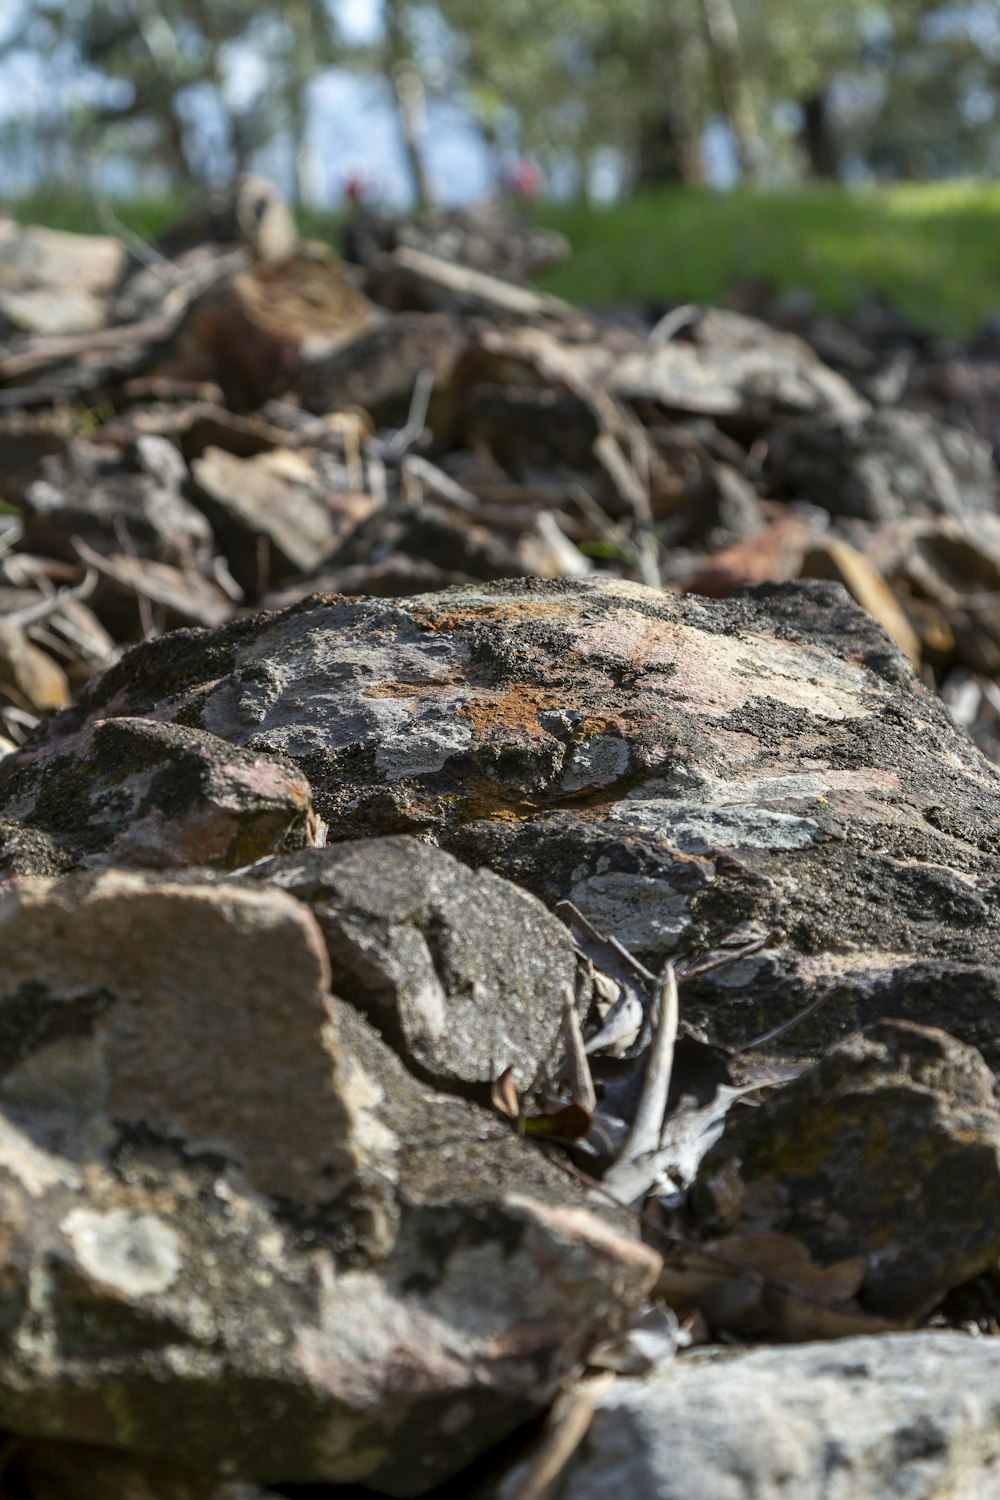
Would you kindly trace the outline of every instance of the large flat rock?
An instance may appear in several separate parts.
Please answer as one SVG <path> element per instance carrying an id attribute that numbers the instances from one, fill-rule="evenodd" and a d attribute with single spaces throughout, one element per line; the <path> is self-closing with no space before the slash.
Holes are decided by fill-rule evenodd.
<path id="1" fill-rule="evenodd" d="M 943 1027 L 1000 1060 L 1000 778 L 922 685 L 885 635 L 835 584 L 765 585 L 723 602 L 671 596 L 626 582 L 517 580 L 392 601 L 319 596 L 281 613 L 243 620 L 211 633 L 179 632 L 130 652 L 49 734 L 59 738 L 84 720 L 123 715 L 175 720 L 257 752 L 287 756 L 304 771 L 333 841 L 407 831 L 437 841 L 471 865 L 486 865 L 552 903 L 567 897 L 653 965 L 667 955 L 708 952 L 735 933 L 784 932 L 768 951 L 685 986 L 684 1014 L 705 1020 L 721 1042 L 742 1044 L 821 996 L 827 1000 L 794 1036 L 805 1051 L 888 1013 Z"/>
<path id="2" fill-rule="evenodd" d="M 678 1361 L 654 1379 L 620 1382 L 601 1400 L 587 1438 L 556 1491 L 554 1500 L 604 1500 L 614 1495 L 642 1496 L 644 1500 L 874 1500 L 905 1496 L 913 1500 L 984 1500 L 996 1493 L 1000 1471 L 1000 1347 L 996 1340 L 932 1332 L 849 1339 L 835 1344 L 738 1351 Z"/>
<path id="3" fill-rule="evenodd" d="M 283 890 L 117 872 L 20 883 L 0 898 L 0 1214 L 4 1227 L 0 1252 L 0 1426 L 24 1438 L 105 1446 L 148 1465 L 182 1463 L 193 1488 L 168 1491 L 169 1499 L 207 1495 L 216 1480 L 364 1483 L 380 1494 L 421 1495 L 544 1408 L 598 1340 L 615 1333 L 647 1296 L 660 1264 L 624 1214 L 587 1208 L 583 1190 L 495 1116 L 419 1084 L 355 1009 L 329 993 L 330 969 L 321 930 L 308 907 Z"/>

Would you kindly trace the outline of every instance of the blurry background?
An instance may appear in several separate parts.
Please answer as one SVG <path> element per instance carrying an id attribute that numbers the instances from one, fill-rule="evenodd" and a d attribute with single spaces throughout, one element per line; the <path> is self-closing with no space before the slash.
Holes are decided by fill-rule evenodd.
<path id="1" fill-rule="evenodd" d="M 119 0 L 4 0 L 0 7 L 0 185 L 8 208 L 71 228 L 107 227 L 110 201 L 129 228 L 152 233 L 198 186 L 250 168 L 270 176 L 299 209 L 304 228 L 320 231 L 350 191 L 388 208 L 467 203 L 503 186 L 534 200 L 536 217 L 571 234 L 578 254 L 549 284 L 569 297 L 606 304 L 642 297 L 717 297 L 740 276 L 761 275 L 841 308 L 873 289 L 932 326 L 968 330 L 1000 305 L 993 287 L 993 228 L 1000 192 L 988 183 L 1000 164 L 1000 4 L 994 0 L 504 0 Z"/>

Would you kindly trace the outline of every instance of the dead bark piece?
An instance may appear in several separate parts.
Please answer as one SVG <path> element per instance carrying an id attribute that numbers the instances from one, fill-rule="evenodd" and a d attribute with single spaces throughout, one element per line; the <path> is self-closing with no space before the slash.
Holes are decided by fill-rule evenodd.
<path id="1" fill-rule="evenodd" d="M 565 317 L 572 312 L 571 306 L 557 298 L 504 280 L 480 270 L 452 263 L 419 249 L 404 245 L 378 259 L 369 275 L 369 283 L 374 299 L 391 309 L 427 312 L 450 312 L 507 317 L 530 320 Z"/>

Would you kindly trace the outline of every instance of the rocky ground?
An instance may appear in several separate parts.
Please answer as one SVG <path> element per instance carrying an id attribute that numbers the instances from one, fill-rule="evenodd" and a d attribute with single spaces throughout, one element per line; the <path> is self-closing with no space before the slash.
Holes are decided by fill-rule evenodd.
<path id="1" fill-rule="evenodd" d="M 254 181 L 156 247 L 0 226 L 0 1121 L 0 1492 L 5 1500 L 263 1500 L 374 1495 L 466 1500 L 595 1500 L 620 1491 L 653 1499 L 982 1500 L 1000 1488 L 1000 772 L 1000 627 L 999 344 L 934 344 L 878 310 L 837 325 L 794 302 L 600 317 L 558 304 L 519 281 L 559 247 L 490 213 L 351 228 L 352 266 L 296 237 L 281 203 Z"/>

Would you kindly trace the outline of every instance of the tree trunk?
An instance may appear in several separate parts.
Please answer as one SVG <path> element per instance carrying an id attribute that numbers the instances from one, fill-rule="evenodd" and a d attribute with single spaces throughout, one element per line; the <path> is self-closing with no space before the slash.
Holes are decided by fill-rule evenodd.
<path id="1" fill-rule="evenodd" d="M 673 182 L 699 186 L 704 180 L 701 137 L 702 123 L 700 92 L 702 50 L 696 23 L 692 24 L 684 8 L 665 7 L 661 16 L 661 30 L 651 73 L 656 82 L 656 89 L 648 94 L 652 102 L 639 116 L 635 184 L 641 192 Z"/>
<path id="2" fill-rule="evenodd" d="M 730 0 L 701 0 L 707 39 L 718 76 L 726 115 L 733 138 L 741 173 L 746 180 L 752 181 L 759 175 L 763 152 L 745 73 L 737 19 Z"/>
<path id="3" fill-rule="evenodd" d="M 810 176 L 820 180 L 839 181 L 841 174 L 840 154 L 830 115 L 829 102 L 826 90 L 821 89 L 810 97 L 801 101 L 802 117 L 800 139 L 808 160 Z"/>
<path id="4" fill-rule="evenodd" d="M 697 132 L 685 128 L 686 122 L 678 119 L 675 111 L 664 108 L 663 112 L 643 118 L 639 125 L 635 179 L 635 186 L 638 191 L 650 191 L 668 184 L 699 185 L 704 179 L 700 139 Z"/>
<path id="5" fill-rule="evenodd" d="M 433 197 L 421 147 L 424 101 L 421 80 L 409 56 L 402 21 L 402 0 L 385 0 L 385 73 L 394 100 L 404 153 L 407 161 L 417 208 L 424 209 L 431 205 Z"/>

